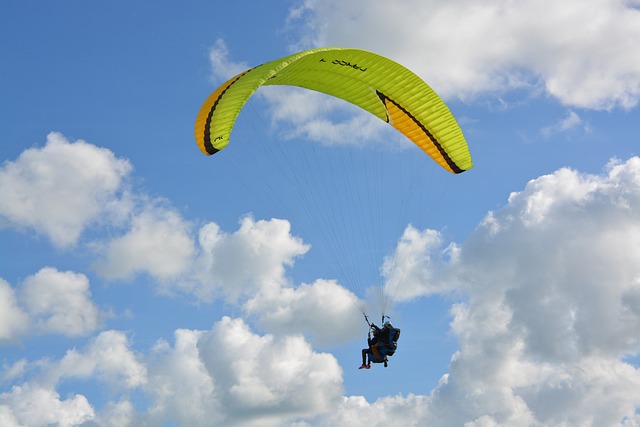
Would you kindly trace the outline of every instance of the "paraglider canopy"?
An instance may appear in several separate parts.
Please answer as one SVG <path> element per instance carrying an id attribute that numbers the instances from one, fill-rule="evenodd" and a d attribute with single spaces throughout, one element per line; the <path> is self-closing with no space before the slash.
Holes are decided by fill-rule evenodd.
<path id="1" fill-rule="evenodd" d="M 261 86 L 274 85 L 284 85 L 297 86 L 325 93 L 345 100 L 360 107 L 394 127 L 417 145 L 445 169 L 454 173 L 460 173 L 472 167 L 472 160 L 463 134 L 454 117 L 441 99 L 423 80 L 403 66 L 389 59 L 371 52 L 357 49 L 333 47 L 307 50 L 251 68 L 230 79 L 213 92 L 204 103 L 197 117 L 195 127 L 195 139 L 203 153 L 210 155 L 226 147 L 237 116 L 249 97 Z"/>

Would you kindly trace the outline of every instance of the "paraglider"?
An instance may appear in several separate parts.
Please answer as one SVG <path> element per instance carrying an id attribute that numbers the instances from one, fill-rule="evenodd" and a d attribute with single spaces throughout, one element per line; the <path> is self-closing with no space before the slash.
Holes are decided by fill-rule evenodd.
<path id="1" fill-rule="evenodd" d="M 212 155 L 227 147 L 236 120 L 246 102 L 260 87 L 278 85 L 295 86 L 327 94 L 346 101 L 359 107 L 390 125 L 411 141 L 442 167 L 453 174 L 459 174 L 471 168 L 473 164 L 465 138 L 455 118 L 443 101 L 421 78 L 403 66 L 387 58 L 371 52 L 352 48 L 332 47 L 307 50 L 267 62 L 244 71 L 228 80 L 210 94 L 203 104 L 197 116 L 194 131 L 196 141 L 201 151 L 207 155 Z M 400 331 L 388 322 L 384 322 L 386 308 L 381 307 L 384 326 L 380 328 L 370 323 L 364 311 L 365 318 L 371 329 L 369 334 L 368 347 L 362 351 L 363 361 L 361 368 L 369 368 L 371 363 L 387 363 L 389 357 L 395 352 Z M 324 205 L 330 205 L 334 200 L 328 200 Z"/>
<path id="2" fill-rule="evenodd" d="M 370 369 L 372 363 L 383 363 L 385 368 L 388 366 L 388 357 L 393 356 L 397 348 L 397 342 L 400 336 L 400 329 L 393 327 L 388 317 L 383 323 L 383 327 L 381 328 L 370 322 L 370 331 L 367 338 L 368 348 L 362 350 L 362 364 L 358 369 Z M 366 314 L 364 318 L 368 321 Z M 371 335 L 373 332 L 373 338 Z"/>

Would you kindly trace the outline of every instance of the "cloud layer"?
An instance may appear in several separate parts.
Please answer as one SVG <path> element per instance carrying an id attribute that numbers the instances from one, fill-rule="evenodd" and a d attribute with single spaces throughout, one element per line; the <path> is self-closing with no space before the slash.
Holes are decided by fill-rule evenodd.
<path id="1" fill-rule="evenodd" d="M 176 330 L 174 346 L 160 340 L 145 358 L 135 354 L 126 335 L 121 332 L 110 330 L 102 332 L 82 350 L 70 350 L 59 361 L 34 363 L 31 369 L 39 369 L 40 373 L 29 380 L 0 394 L 0 420 L 3 426 L 31 426 L 53 424 L 68 426 L 81 425 L 109 425 L 117 426 L 161 425 L 169 420 L 182 425 L 207 426 L 213 423 L 234 426 L 280 426 L 283 422 L 300 417 L 312 417 L 329 411 L 340 402 L 342 391 L 342 372 L 333 355 L 315 352 L 301 335 L 286 336 L 256 335 L 243 320 L 224 317 L 208 331 Z M 96 410 L 82 394 L 63 397 L 55 390 L 63 380 L 91 378 L 121 397 L 100 411 Z M 147 413 L 135 413 L 128 393 L 137 388 L 148 395 L 152 403 Z"/>
<path id="2" fill-rule="evenodd" d="M 214 222 L 196 228 L 168 205 L 137 195 L 127 214 L 119 216 L 120 235 L 89 244 L 100 265 L 99 275 L 125 281 L 147 274 L 162 292 L 184 293 L 201 302 L 221 299 L 236 306 L 267 333 L 256 333 L 245 319 L 222 317 L 208 330 L 176 330 L 173 344 L 161 339 L 151 348 L 136 349 L 125 332 L 101 329 L 104 315 L 92 297 L 89 278 L 85 274 L 45 267 L 15 285 L 0 280 L 0 338 L 7 346 L 31 334 L 52 334 L 73 337 L 92 336 L 84 347 L 69 349 L 60 359 L 18 360 L 3 367 L 2 380 L 11 385 L 0 394 L 0 420 L 3 425 L 155 425 L 170 419 L 182 425 L 208 425 L 213 421 L 227 425 L 385 425 L 389 423 L 455 425 L 634 425 L 640 421 L 634 411 L 640 401 L 640 373 L 627 359 L 636 356 L 640 343 L 640 227 L 636 213 L 640 208 L 640 158 L 633 157 L 625 161 L 612 161 L 599 176 L 564 168 L 530 181 L 522 191 L 512 193 L 503 208 L 488 213 L 467 241 L 461 244 L 446 241 L 439 232 L 408 226 L 386 263 L 393 262 L 394 269 L 387 269 L 390 287 L 401 276 L 403 284 L 395 296 L 400 301 L 438 294 L 450 299 L 451 329 L 459 346 L 437 388 L 419 395 L 385 397 L 371 403 L 359 396 L 344 396 L 342 372 L 334 355 L 315 351 L 313 345 L 329 345 L 356 337 L 361 320 L 353 305 L 358 299 L 335 281 L 320 279 L 308 284 L 294 285 L 285 273 L 310 247 L 292 234 L 287 220 L 242 218 L 237 231 L 225 232 Z M 111 389 L 108 402 L 99 406 L 82 393 L 61 394 L 61 385 L 76 380 L 92 382 Z M 69 143 L 69 150 L 88 150 L 96 156 L 125 164 L 107 151 L 83 143 Z M 163 252 L 145 255 L 139 243 L 163 235 Z M 149 402 L 147 409 L 137 406 L 132 396 L 141 392 Z M 55 161 L 45 167 L 56 177 L 56 167 L 68 167 Z M 39 193 L 37 179 L 25 192 Z M 153 257 L 170 260 L 160 269 Z M 26 222 L 14 216 L 14 224 L 23 228 Z M 116 253 L 130 254 L 116 263 Z"/>

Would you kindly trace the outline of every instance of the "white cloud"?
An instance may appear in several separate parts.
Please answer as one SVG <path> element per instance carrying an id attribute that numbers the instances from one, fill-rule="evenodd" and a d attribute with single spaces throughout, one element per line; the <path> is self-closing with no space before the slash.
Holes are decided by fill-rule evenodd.
<path id="1" fill-rule="evenodd" d="M 209 374 L 204 366 L 197 348 L 197 344 L 204 331 L 178 330 L 174 333 L 175 343 L 173 348 L 165 341 L 158 342 L 149 357 L 149 383 L 147 388 L 149 395 L 153 397 L 154 404 L 148 413 L 153 425 L 162 423 L 168 419 L 173 420 L 180 425 L 200 426 L 221 424 L 224 417 L 224 409 L 217 400 L 218 390 Z"/>
<path id="2" fill-rule="evenodd" d="M 222 39 L 217 39 L 213 47 L 209 48 L 209 56 L 212 72 L 212 79 L 219 84 L 246 70 L 250 68 L 250 66 L 243 62 L 235 62 L 231 60 L 228 49 L 224 40 Z M 258 65 L 257 63 L 252 66 Z"/>
<path id="3" fill-rule="evenodd" d="M 88 278 L 84 274 L 76 273 L 71 271 L 61 272 L 51 267 L 45 267 L 33 275 L 29 276 L 15 289 L 5 280 L 0 279 L 0 341 L 11 341 L 23 336 L 28 333 L 47 334 L 58 334 L 70 337 L 83 336 L 95 331 L 100 327 L 102 316 L 96 304 L 92 301 Z"/>
<path id="4" fill-rule="evenodd" d="M 293 265 L 295 258 L 306 253 L 309 248 L 301 239 L 291 235 L 289 221 L 279 219 L 263 220 L 256 221 L 250 217 L 246 217 L 241 220 L 240 228 L 232 234 L 223 233 L 217 224 L 209 223 L 202 227 L 199 234 L 200 253 L 196 262 L 194 277 L 178 285 L 184 290 L 191 293 L 204 300 L 211 300 L 215 297 L 223 296 L 232 301 L 251 295 L 265 287 L 280 287 L 285 281 L 285 267 Z"/>
<path id="5" fill-rule="evenodd" d="M 9 392 L 0 393 L 0 421 L 8 421 L 7 425 L 28 426 L 34 426 L 57 425 L 61 427 L 69 427 L 79 425 L 94 418 L 95 414 L 93 409 L 85 397 L 77 394 L 71 395 L 65 399 L 61 399 L 59 394 L 54 390 L 43 387 L 36 384 L 26 383 L 19 386 L 13 386 Z"/>
<path id="6" fill-rule="evenodd" d="M 339 402 L 342 389 L 341 370 L 332 355 L 314 352 L 301 336 L 261 336 L 254 333 L 243 320 L 224 317 L 208 331 L 176 330 L 174 347 L 164 341 L 159 341 L 149 356 L 149 381 L 145 389 L 152 400 L 152 405 L 145 419 L 153 426 L 169 421 L 182 425 L 197 426 L 221 425 L 236 426 L 281 426 L 298 417 L 311 417 L 329 410 Z"/>
<path id="7" fill-rule="evenodd" d="M 292 288 L 285 274 L 286 267 L 293 265 L 295 258 L 306 253 L 310 247 L 291 234 L 289 221 L 277 219 L 255 221 L 252 217 L 244 217 L 238 230 L 232 233 L 225 233 L 213 222 L 200 228 L 198 254 L 189 236 L 187 224 L 174 212 L 148 209 L 144 214 L 133 219 L 132 231 L 109 244 L 106 259 L 95 264 L 99 274 L 109 278 L 123 278 L 140 271 L 145 271 L 160 280 L 159 289 L 166 292 L 181 291 L 208 302 L 221 297 L 232 302 L 248 298 L 244 306 L 247 314 L 258 314 L 263 325 L 270 330 L 288 333 L 305 333 L 315 341 L 324 343 L 344 341 L 355 334 L 362 322 L 356 309 L 360 302 L 356 296 L 336 283 L 322 280 Z M 166 280 L 173 276 L 176 280 Z"/>
<path id="8" fill-rule="evenodd" d="M 625 1 L 594 0 L 584 1 L 575 0 L 562 2 L 531 0 L 516 2 L 501 0 L 474 1 L 460 0 L 449 2 L 414 0 L 397 4 L 381 0 L 331 1 L 304 1 L 304 6 L 293 9 L 289 20 L 302 24 L 293 35 L 296 40 L 294 50 L 316 46 L 351 46 L 371 50 L 392 58 L 418 73 L 443 96 L 462 98 L 488 92 L 525 88 L 535 89 L 541 83 L 550 94 L 566 105 L 596 109 L 631 108 L 637 104 L 640 96 L 640 58 L 635 54 L 637 42 L 640 38 L 640 13 Z"/>
<path id="9" fill-rule="evenodd" d="M 522 192 L 511 195 L 507 206 L 492 215 L 491 225 L 483 223 L 463 247 L 447 278 L 461 290 L 466 290 L 470 302 L 454 305 L 452 329 L 459 338 L 460 350 L 453 359 L 448 380 L 436 390 L 437 408 L 448 408 L 451 416 L 459 410 L 454 401 L 465 395 L 469 409 L 451 425 L 487 417 L 499 425 L 530 425 L 531 418 L 542 425 L 578 424 L 613 425 L 625 417 L 634 418 L 635 408 L 640 400 L 640 372 L 622 358 L 637 353 L 640 343 L 640 225 L 636 213 L 640 207 L 640 158 L 635 157 L 623 163 L 612 163 L 604 175 L 582 175 L 567 169 L 530 181 Z"/>
<path id="10" fill-rule="evenodd" d="M 315 425 L 324 427 L 337 426 L 364 427 L 368 426 L 377 427 L 392 425 L 404 426 L 415 425 L 431 425 L 446 426 L 446 420 L 431 421 L 427 416 L 430 412 L 431 402 L 427 396 L 410 395 L 406 397 L 399 396 L 382 398 L 373 403 L 369 403 L 361 396 L 345 397 L 338 407 Z"/>
<path id="11" fill-rule="evenodd" d="M 399 301 L 411 299 L 420 296 L 445 291 L 446 283 L 439 282 L 432 277 L 437 274 L 439 267 L 445 262 L 448 257 L 449 250 L 440 250 L 442 239 L 441 234 L 434 230 L 427 230 L 421 231 L 409 225 L 405 230 L 399 241 L 393 254 L 385 258 L 383 266 L 383 272 L 386 280 L 384 290 L 386 294 L 392 296 Z"/>
<path id="12" fill-rule="evenodd" d="M 123 399 L 117 402 L 109 402 L 103 411 L 99 412 L 94 420 L 96 425 L 102 427 L 125 427 L 136 426 L 135 420 L 136 416 L 134 406 L 129 400 Z"/>
<path id="13" fill-rule="evenodd" d="M 53 132 L 48 135 L 46 145 L 42 148 L 32 148 L 24 151 L 17 160 L 5 163 L 0 170 L 0 198 L 3 202 L 0 206 L 0 215 L 6 219 L 8 223 L 20 227 L 29 227 L 47 236 L 57 247 L 68 247 L 74 245 L 86 227 L 105 218 L 120 219 L 129 211 L 128 202 L 122 195 L 124 180 L 131 170 L 131 165 L 127 160 L 119 159 L 108 149 L 100 148 L 80 140 L 71 143 L 61 134 Z"/>
<path id="14" fill-rule="evenodd" d="M 280 334 L 302 333 L 308 336 L 313 342 L 321 345 L 341 343 L 353 338 L 362 332 L 363 318 L 358 309 L 362 303 L 356 296 L 335 282 L 320 279 L 311 284 L 303 284 L 295 288 L 268 288 L 257 294 L 245 304 L 245 308 L 249 314 L 258 314 L 260 323 L 270 331 Z"/>
<path id="15" fill-rule="evenodd" d="M 198 349 L 205 366 L 216 385 L 218 401 L 226 410 L 231 425 L 283 425 L 285 420 L 302 416 L 310 417 L 328 411 L 338 403 L 342 392 L 342 373 L 334 357 L 329 354 L 315 353 L 307 342 L 300 336 L 277 337 L 272 335 L 260 336 L 254 334 L 242 320 L 225 317 L 209 332 L 199 340 Z"/>
<path id="16" fill-rule="evenodd" d="M 20 299 L 36 331 L 42 333 L 56 333 L 72 337 L 85 335 L 96 330 L 100 325 L 100 314 L 98 309 L 92 301 L 89 286 L 89 280 L 85 275 L 68 271 L 62 272 L 50 267 L 46 267 L 25 279 L 20 288 Z"/>
<path id="17" fill-rule="evenodd" d="M 39 426 L 48 425 L 70 426 L 83 425 L 94 425 L 120 427 L 130 426 L 135 417 L 132 405 L 125 397 L 113 402 L 108 402 L 103 412 L 97 413 L 85 395 L 79 394 L 69 394 L 62 399 L 57 389 L 61 382 L 71 379 L 96 380 L 109 386 L 112 393 L 123 393 L 144 386 L 147 382 L 147 368 L 130 349 L 126 336 L 121 332 L 111 330 L 103 332 L 95 338 L 81 351 L 70 349 L 60 361 L 41 360 L 33 363 L 32 372 L 37 371 L 36 375 L 21 384 L 14 385 L 11 389 L 0 394 L 0 421 L 7 421 L 7 425 Z"/>
<path id="18" fill-rule="evenodd" d="M 634 213 L 640 206 L 640 158 L 633 158 L 623 164 L 613 164 L 606 176 L 582 176 L 574 171 L 564 169 L 530 182 L 523 192 L 511 195 L 508 206 L 500 214 L 501 231 L 491 237 L 492 247 L 496 249 L 494 261 L 484 260 L 485 264 L 497 268 L 497 262 L 510 266 L 514 276 L 500 286 L 508 289 L 504 296 L 509 305 L 514 307 L 513 325 L 525 329 L 533 349 L 539 349 L 549 356 L 553 347 L 562 359 L 560 349 L 566 346 L 570 356 L 602 353 L 614 356 L 633 351 L 640 342 L 635 336 L 639 331 L 640 312 L 633 302 L 640 291 L 640 263 L 640 226 Z M 574 341 L 560 340 L 562 333 L 568 333 Z M 486 237 L 481 227 L 476 237 L 481 241 Z M 471 251 L 474 265 L 477 254 Z M 559 341 L 565 342 L 565 346 L 558 346 Z M 538 293 L 545 298 L 535 298 Z"/>
<path id="19" fill-rule="evenodd" d="M 142 386 L 147 382 L 147 368 L 130 349 L 127 336 L 121 331 L 108 330 L 101 333 L 88 344 L 84 351 L 68 350 L 64 357 L 48 371 L 45 377 L 47 383 L 53 386 L 62 378 L 96 378 L 116 389 L 130 389 Z"/>
<path id="20" fill-rule="evenodd" d="M 11 408 L 7 405 L 0 405 L 0 425 L 7 427 L 24 427 L 24 425 L 19 423 L 13 414 Z"/>
<path id="21" fill-rule="evenodd" d="M 95 268 L 100 275 L 109 279 L 124 279 L 132 277 L 135 273 L 144 272 L 161 281 L 165 281 L 183 274 L 190 266 L 195 250 L 195 246 L 190 231 L 190 226 L 177 212 L 148 204 L 141 213 L 132 217 L 130 231 L 124 235 L 108 242 L 104 251 L 104 258 L 95 263 Z"/>
<path id="22" fill-rule="evenodd" d="M 18 304 L 13 287 L 3 279 L 0 278 L 0 342 L 7 341 L 11 341 L 15 339 L 28 329 L 29 325 L 29 319 L 27 315 Z"/>
<path id="23" fill-rule="evenodd" d="M 28 361 L 24 358 L 23 358 L 10 365 L 3 363 L 3 371 L 0 377 L 0 381 L 10 382 L 18 378 L 24 374 L 28 365 Z"/>
<path id="24" fill-rule="evenodd" d="M 542 136 L 548 137 L 558 133 L 566 133 L 580 127 L 586 132 L 589 132 L 589 128 L 588 124 L 584 123 L 580 116 L 573 111 L 568 111 L 565 117 L 556 123 L 550 126 L 545 127 L 541 130 Z"/>

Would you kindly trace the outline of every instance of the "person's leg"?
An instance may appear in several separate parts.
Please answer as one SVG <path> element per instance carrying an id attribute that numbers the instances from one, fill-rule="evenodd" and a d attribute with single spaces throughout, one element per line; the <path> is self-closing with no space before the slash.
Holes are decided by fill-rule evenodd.
<path id="1" fill-rule="evenodd" d="M 368 365 L 366 361 L 367 355 L 368 353 L 369 355 L 370 351 L 369 349 L 363 349 L 362 352 L 362 365 L 358 368 L 361 369 L 369 369 L 370 365 Z"/>

